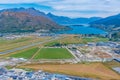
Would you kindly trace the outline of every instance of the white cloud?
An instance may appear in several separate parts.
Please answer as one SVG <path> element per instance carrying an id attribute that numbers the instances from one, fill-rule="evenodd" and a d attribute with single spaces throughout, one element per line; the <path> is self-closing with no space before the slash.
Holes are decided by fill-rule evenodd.
<path id="1" fill-rule="evenodd" d="M 100 16 L 104 17 L 119 13 L 120 13 L 120 0 L 2 0 L 1 2 L 0 0 L 0 4 L 4 4 L 17 3 L 35 3 L 48 6 L 54 9 L 54 13 L 58 15 L 62 15 L 74 17 L 78 17 L 83 16 L 88 17 L 96 15 L 94 16 Z"/>
<path id="2" fill-rule="evenodd" d="M 76 0 L 72 0 L 70 1 L 66 0 L 64 3 L 64 1 L 60 3 L 56 3 L 58 2 L 55 3 L 55 2 L 51 4 L 51 5 L 54 9 L 61 10 L 105 10 L 103 9 L 108 10 L 112 9 L 113 11 L 114 8 L 118 8 L 118 7 L 120 4 L 120 3 L 118 4 L 119 3 L 115 3 L 115 0 L 110 2 L 108 5 L 106 2 L 106 0 L 83 0 L 85 1 L 81 0 L 78 0 L 74 1 Z"/>
<path id="3" fill-rule="evenodd" d="M 50 0 L 1 0 L 0 3 L 1 4 L 2 4 L 15 3 L 34 3 L 47 1 L 52 1 Z"/>
<path id="4" fill-rule="evenodd" d="M 70 14 L 73 13 L 74 14 L 76 14 L 76 10 L 77 11 L 77 15 L 79 16 L 78 14 L 83 14 L 85 16 L 89 16 L 88 17 L 93 15 L 104 16 L 102 17 L 108 16 L 112 14 L 116 14 L 120 12 L 120 6 L 119 8 L 120 2 L 120 0 L 60 0 L 62 1 L 57 2 L 59 1 L 51 2 L 50 2 L 46 4 L 43 5 L 48 5 L 54 8 L 55 10 L 60 12 L 61 10 L 62 12 L 62 14 L 66 15 L 67 14 L 67 10 L 69 15 Z M 85 11 L 89 13 L 86 15 L 86 12 L 85 15 L 81 12 Z M 60 13 L 56 12 L 56 13 L 60 14 Z M 70 11 L 72 12 L 70 13 L 69 13 Z M 90 10 L 90 14 L 89 12 Z"/>

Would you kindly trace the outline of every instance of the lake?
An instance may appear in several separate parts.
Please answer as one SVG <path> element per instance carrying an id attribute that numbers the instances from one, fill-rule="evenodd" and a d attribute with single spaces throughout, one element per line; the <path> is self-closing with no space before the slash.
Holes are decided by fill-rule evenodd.
<path id="1" fill-rule="evenodd" d="M 66 34 L 107 34 L 107 32 L 103 31 L 103 30 L 91 27 L 87 26 L 83 26 L 79 25 L 81 26 L 68 26 L 73 30 L 63 31 L 59 33 Z"/>

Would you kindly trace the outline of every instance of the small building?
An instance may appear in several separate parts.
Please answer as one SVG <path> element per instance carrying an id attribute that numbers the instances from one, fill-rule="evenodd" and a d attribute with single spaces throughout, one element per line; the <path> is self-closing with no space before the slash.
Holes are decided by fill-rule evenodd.
<path id="1" fill-rule="evenodd" d="M 0 75 L 2 75 L 6 73 L 8 71 L 4 68 L 0 67 Z"/>

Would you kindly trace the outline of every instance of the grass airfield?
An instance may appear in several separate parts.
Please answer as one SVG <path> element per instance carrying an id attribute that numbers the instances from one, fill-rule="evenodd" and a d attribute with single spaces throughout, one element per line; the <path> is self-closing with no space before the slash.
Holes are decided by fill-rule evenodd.
<path id="1" fill-rule="evenodd" d="M 10 57 L 18 58 L 22 58 L 29 59 L 40 49 L 37 47 L 35 48 L 30 49 L 20 52 L 19 52 L 15 54 L 11 54 Z"/>
<path id="2" fill-rule="evenodd" d="M 34 47 L 36 48 L 32 48 L 21 52 L 19 52 L 15 54 L 11 54 L 9 57 L 19 58 L 32 59 L 30 58 L 35 59 L 69 59 L 74 58 L 72 55 L 67 49 L 63 48 L 42 48 Z"/>
<path id="3" fill-rule="evenodd" d="M 68 59 L 73 58 L 72 54 L 68 52 L 68 50 L 64 48 L 42 48 L 34 58 L 35 59 Z"/>

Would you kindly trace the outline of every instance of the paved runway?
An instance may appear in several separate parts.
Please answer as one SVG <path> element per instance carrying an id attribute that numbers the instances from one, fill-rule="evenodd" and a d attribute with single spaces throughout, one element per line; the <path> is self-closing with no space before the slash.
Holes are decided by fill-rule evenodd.
<path id="1" fill-rule="evenodd" d="M 29 44 L 30 45 L 22 46 L 22 47 L 19 47 L 14 49 L 11 49 L 11 50 L 6 50 L 6 51 L 0 52 L 0 54 L 8 54 L 9 53 L 15 52 L 20 50 L 22 50 L 26 48 L 32 47 L 33 46 L 39 45 L 47 42 L 50 42 L 50 41 L 56 40 L 62 37 L 54 37 L 54 38 L 40 42 Z M 63 37 L 62 38 L 63 38 Z"/>

